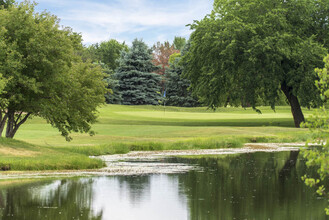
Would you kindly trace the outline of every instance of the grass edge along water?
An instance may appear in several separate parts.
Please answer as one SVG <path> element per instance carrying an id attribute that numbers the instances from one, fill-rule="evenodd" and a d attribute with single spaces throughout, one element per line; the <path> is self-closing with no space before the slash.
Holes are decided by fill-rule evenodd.
<path id="1" fill-rule="evenodd" d="M 60 170 L 93 169 L 104 167 L 104 162 L 97 159 L 92 159 L 88 157 L 108 154 L 123 154 L 132 151 L 190 150 L 195 149 L 241 148 L 244 143 L 255 142 L 295 142 L 306 141 L 309 136 L 307 130 L 282 127 L 274 127 L 267 123 L 257 122 L 257 113 L 249 109 L 235 108 L 220 108 L 214 112 L 206 108 L 185 108 L 171 107 L 167 109 L 168 118 L 162 116 L 161 106 L 129 106 L 107 105 L 100 109 L 99 123 L 95 125 L 100 133 L 94 137 L 75 135 L 78 144 L 72 143 L 59 142 L 64 144 L 54 145 L 35 143 L 29 137 L 30 132 L 33 132 L 33 128 L 46 123 L 41 118 L 33 118 L 24 129 L 24 126 L 17 137 L 21 140 L 0 139 L 0 170 Z M 263 120 L 270 122 L 273 117 L 280 121 L 281 119 L 293 121 L 287 115 L 290 111 L 289 107 L 278 107 L 278 114 L 263 107 Z M 236 127 L 231 125 L 227 126 L 207 126 L 207 121 L 221 124 L 224 120 L 228 121 L 235 117 L 239 120 L 251 120 L 256 121 L 256 127 Z M 41 135 L 40 139 L 43 139 L 46 143 L 53 139 L 63 138 L 56 134 L 51 137 Z M 131 127 L 130 123 L 135 124 L 133 128 L 139 130 L 132 134 L 121 130 L 128 128 L 123 126 Z M 44 132 L 55 133 L 54 129 L 47 125 Z M 98 140 L 84 145 L 78 140 L 83 137 L 82 141 Z M 197 126 L 184 125 L 184 120 Z M 160 129 L 158 134 L 149 133 L 156 129 Z M 185 117 L 177 124 L 177 117 Z M 107 126 L 111 126 L 108 131 L 101 129 Z M 171 126 L 161 125 L 165 122 Z M 152 134 L 154 138 L 146 138 Z M 254 129 L 254 133 L 249 132 Z M 116 123 L 111 124 L 112 120 Z"/>

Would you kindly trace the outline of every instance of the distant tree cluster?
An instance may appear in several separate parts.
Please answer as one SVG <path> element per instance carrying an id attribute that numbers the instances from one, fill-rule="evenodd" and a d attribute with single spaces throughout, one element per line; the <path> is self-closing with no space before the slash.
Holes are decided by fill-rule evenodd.
<path id="1" fill-rule="evenodd" d="M 163 43 L 157 42 L 153 47 L 149 48 L 146 44 L 139 40 L 134 41 L 132 47 L 128 47 L 125 43 L 120 43 L 113 39 L 99 43 L 86 47 L 81 55 L 84 60 L 90 60 L 101 67 L 106 76 L 104 80 L 107 85 L 108 92 L 105 94 L 106 102 L 110 104 L 141 105 L 158 105 L 161 101 L 165 101 L 167 105 L 182 106 L 196 106 L 195 98 L 191 98 L 188 89 L 190 84 L 188 79 L 182 79 L 182 70 L 183 66 L 179 63 L 181 50 L 183 50 L 186 44 L 186 39 L 182 37 L 175 37 L 173 44 L 167 41 Z M 172 59 L 172 64 L 169 63 Z"/>

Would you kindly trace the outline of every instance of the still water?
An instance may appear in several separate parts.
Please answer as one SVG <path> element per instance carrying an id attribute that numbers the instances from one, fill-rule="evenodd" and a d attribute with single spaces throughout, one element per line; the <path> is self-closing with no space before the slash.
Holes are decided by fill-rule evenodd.
<path id="1" fill-rule="evenodd" d="M 141 219 L 172 220 L 183 220 L 187 219 L 196 220 L 211 220 L 250 219 L 261 220 L 328 219 L 323 212 L 328 202 L 318 197 L 312 189 L 307 188 L 299 178 L 307 172 L 305 165 L 296 152 L 282 152 L 278 153 L 256 153 L 210 157 L 194 159 L 169 159 L 164 162 L 173 163 L 186 163 L 199 166 L 197 169 L 178 174 L 159 174 L 135 176 L 90 177 L 44 180 L 0 182 L 0 219 L 26 219 L 30 220 L 49 219 L 74 219 L 137 220 Z"/>

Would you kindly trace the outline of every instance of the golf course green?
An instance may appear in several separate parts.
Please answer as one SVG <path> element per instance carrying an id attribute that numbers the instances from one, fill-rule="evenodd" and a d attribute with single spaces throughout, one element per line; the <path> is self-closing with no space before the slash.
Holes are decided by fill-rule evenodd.
<path id="1" fill-rule="evenodd" d="M 68 142 L 60 135 L 58 131 L 41 118 L 35 117 L 26 122 L 20 129 L 13 140 L 1 139 L 2 150 L 0 158 L 0 169 L 5 170 L 46 170 L 69 169 L 87 169 L 98 168 L 104 165 L 101 161 L 88 158 L 88 156 L 106 154 L 124 153 L 134 150 L 162 150 L 185 149 L 206 149 L 232 147 L 239 147 L 248 142 L 297 142 L 306 141 L 309 136 L 308 128 L 295 128 L 289 106 L 277 107 L 275 112 L 269 107 L 260 107 L 262 115 L 250 108 L 237 108 L 233 107 L 219 108 L 215 111 L 205 107 L 189 108 L 154 106 L 139 106 L 105 105 L 99 109 L 98 122 L 91 127 L 95 133 L 93 137 L 87 134 L 72 133 L 73 140 Z M 311 114 L 313 110 L 303 109 L 306 118 Z"/>

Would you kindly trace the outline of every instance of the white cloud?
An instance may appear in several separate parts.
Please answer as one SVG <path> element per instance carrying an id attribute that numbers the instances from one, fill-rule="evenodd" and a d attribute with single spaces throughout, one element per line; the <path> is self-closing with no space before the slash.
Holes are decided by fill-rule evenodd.
<path id="1" fill-rule="evenodd" d="M 210 12 L 212 4 L 212 0 L 185 0 L 175 1 L 171 0 L 167 1 L 149 0 L 106 0 L 99 1 L 79 0 L 39 0 L 40 5 L 38 6 L 40 10 L 46 9 L 41 7 L 48 6 L 48 10 L 61 18 L 63 24 L 72 27 L 76 32 L 81 32 L 85 43 L 93 43 L 112 38 L 119 38 L 129 42 L 136 37 L 142 37 L 149 40 L 153 39 L 153 43 L 159 39 L 168 39 L 175 35 L 187 35 L 191 32 L 185 25 L 200 19 Z M 158 32 L 154 33 L 155 28 Z"/>

